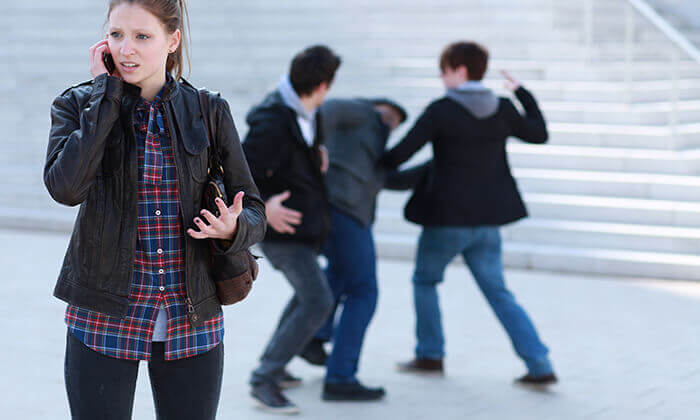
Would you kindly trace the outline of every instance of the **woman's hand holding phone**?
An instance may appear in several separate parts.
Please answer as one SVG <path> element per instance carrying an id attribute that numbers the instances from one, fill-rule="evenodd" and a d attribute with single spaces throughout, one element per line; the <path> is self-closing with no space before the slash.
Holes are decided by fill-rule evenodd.
<path id="1" fill-rule="evenodd" d="M 90 71 L 93 77 L 93 78 L 105 73 L 107 73 L 115 77 L 121 78 L 119 72 L 115 68 L 111 73 L 107 68 L 104 59 L 104 54 L 110 54 L 107 40 L 103 39 L 95 44 L 89 49 L 90 61 Z"/>

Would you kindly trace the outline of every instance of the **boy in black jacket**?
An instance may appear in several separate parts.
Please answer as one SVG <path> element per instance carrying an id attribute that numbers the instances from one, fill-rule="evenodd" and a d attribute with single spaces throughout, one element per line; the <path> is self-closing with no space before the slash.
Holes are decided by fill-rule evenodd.
<path id="1" fill-rule="evenodd" d="M 541 341 L 531 320 L 506 287 L 503 276 L 501 240 L 498 227 L 526 217 L 526 209 L 510 171 L 506 153 L 506 138 L 513 136 L 532 143 L 545 143 L 548 138 L 545 122 L 533 96 L 506 73 L 509 88 L 513 91 L 525 110 L 522 116 L 508 99 L 495 96 L 481 81 L 487 69 L 488 53 L 481 45 L 470 42 L 458 42 L 447 46 L 440 58 L 441 77 L 447 89 L 446 96 L 431 103 L 402 141 L 383 157 L 388 167 L 396 167 L 407 160 L 427 142 L 432 142 L 434 159 L 426 175 L 416 188 L 404 211 L 407 219 L 424 227 L 420 237 L 413 279 L 417 342 L 414 360 L 399 365 L 400 370 L 417 373 L 443 373 L 444 341 L 436 285 L 442 281 L 445 267 L 456 255 L 461 254 L 480 288 L 509 336 L 517 354 L 526 364 L 528 373 L 516 381 L 521 385 L 548 385 L 556 382 L 547 347 Z"/>
<path id="2" fill-rule="evenodd" d="M 253 177 L 266 203 L 266 215 L 270 227 L 261 245 L 264 254 L 273 266 L 284 273 L 294 290 L 294 295 L 287 306 L 257 368 L 251 375 L 252 395 L 261 408 L 271 412 L 296 413 L 299 409 L 282 394 L 279 383 L 285 379 L 285 367 L 292 357 L 300 352 L 327 318 L 334 306 L 334 298 L 324 274 L 316 260 L 330 226 L 328 199 L 323 173 L 327 168 L 327 154 L 322 146 L 321 121 L 317 111 L 328 92 L 341 59 L 325 46 L 313 46 L 297 54 L 291 63 L 289 75 L 282 78 L 277 89 L 266 97 L 262 103 L 250 111 L 247 120 L 250 128 L 243 145 Z"/>

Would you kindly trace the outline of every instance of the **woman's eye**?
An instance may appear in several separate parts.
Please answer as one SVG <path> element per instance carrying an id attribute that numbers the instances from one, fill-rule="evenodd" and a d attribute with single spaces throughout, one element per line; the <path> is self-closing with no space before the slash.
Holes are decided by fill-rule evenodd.
<path id="1" fill-rule="evenodd" d="M 110 36 L 114 38 L 118 38 L 120 35 L 121 34 L 117 32 L 114 32 L 110 33 Z"/>
<path id="2" fill-rule="evenodd" d="M 149 36 L 148 35 L 140 34 L 136 37 L 138 38 L 136 39 L 145 40 L 149 39 Z"/>

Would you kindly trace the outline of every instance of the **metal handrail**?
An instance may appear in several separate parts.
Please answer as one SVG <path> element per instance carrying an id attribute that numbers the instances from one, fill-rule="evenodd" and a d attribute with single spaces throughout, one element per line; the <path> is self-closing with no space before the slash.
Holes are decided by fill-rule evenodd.
<path id="1" fill-rule="evenodd" d="M 700 65 L 700 50 L 660 15 L 644 0 L 625 0 L 628 5 L 625 18 L 625 78 L 627 102 L 631 102 L 633 86 L 632 70 L 634 59 L 635 10 L 678 48 L 671 48 L 671 73 L 669 79 L 671 83 L 671 88 L 669 92 L 669 101 L 671 106 L 668 123 L 671 129 L 671 137 L 676 138 L 678 133 L 680 92 L 679 88 L 680 82 L 680 52 L 684 53 L 694 61 Z M 586 57 L 590 59 L 594 37 L 594 0 L 584 0 L 583 33 L 586 53 Z"/>
<path id="2" fill-rule="evenodd" d="M 674 43 L 690 57 L 700 64 L 700 50 L 688 41 L 688 39 L 672 26 L 647 3 L 643 0 L 625 0 L 642 15 L 646 18 Z"/>

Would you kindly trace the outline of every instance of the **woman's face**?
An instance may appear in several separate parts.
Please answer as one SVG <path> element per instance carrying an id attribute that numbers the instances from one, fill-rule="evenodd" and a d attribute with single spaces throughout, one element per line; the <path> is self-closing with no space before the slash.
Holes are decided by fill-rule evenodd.
<path id="1" fill-rule="evenodd" d="M 164 83 L 167 57 L 169 53 L 176 50 L 180 41 L 180 31 L 176 30 L 173 34 L 168 34 L 164 25 L 157 17 L 139 5 L 126 3 L 122 3 L 114 8 L 109 15 L 109 27 L 107 35 L 109 50 L 112 55 L 117 69 L 124 81 L 144 88 L 156 83 Z"/>

